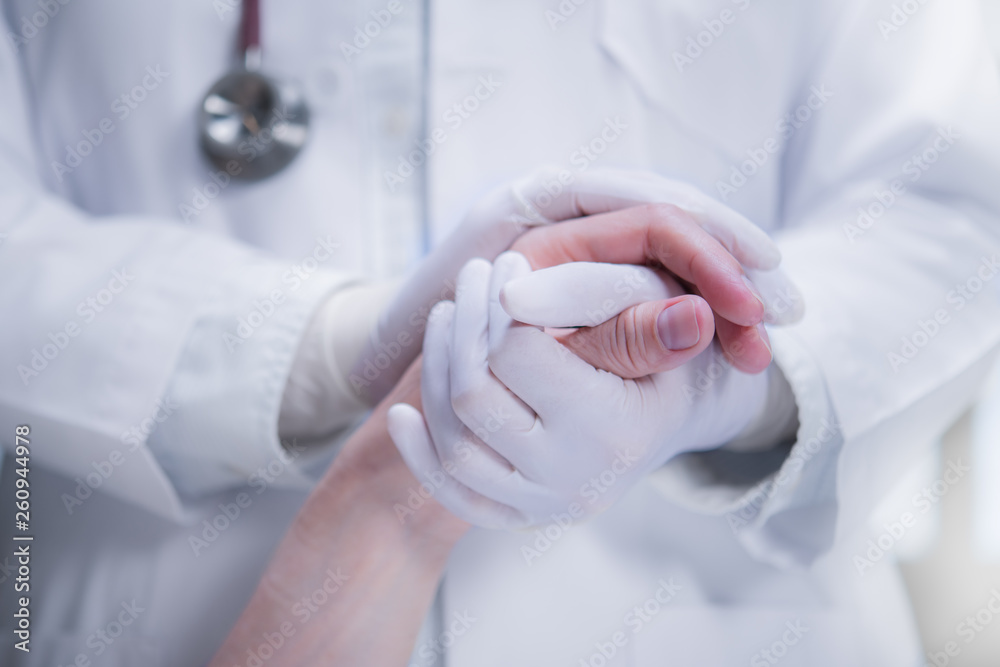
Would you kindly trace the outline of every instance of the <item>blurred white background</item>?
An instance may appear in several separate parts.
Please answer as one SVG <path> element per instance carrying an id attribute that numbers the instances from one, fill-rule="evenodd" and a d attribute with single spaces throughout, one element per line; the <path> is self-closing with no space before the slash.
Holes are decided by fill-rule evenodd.
<path id="1" fill-rule="evenodd" d="M 960 460 L 972 467 L 973 473 L 949 489 L 935 509 L 928 513 L 897 547 L 927 653 L 927 665 L 959 667 L 1000 667 L 1000 615 L 989 611 L 987 605 L 995 594 L 1000 600 L 1000 369 L 999 365 L 984 391 L 980 403 L 960 420 L 944 437 L 940 448 L 919 465 L 873 520 L 873 535 L 882 532 L 882 522 L 893 522 L 907 506 L 912 507 L 912 496 L 940 479 L 949 462 Z M 986 27 L 996 58 L 1000 63 L 1000 0 L 983 0 Z M 948 656 L 944 650 L 950 641 L 957 645 L 957 655 Z"/>

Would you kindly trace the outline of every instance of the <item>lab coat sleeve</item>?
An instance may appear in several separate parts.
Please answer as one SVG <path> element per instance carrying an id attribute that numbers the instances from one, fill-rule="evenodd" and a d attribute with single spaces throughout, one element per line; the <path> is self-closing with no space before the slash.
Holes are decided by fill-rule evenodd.
<path id="1" fill-rule="evenodd" d="M 4 362 L 0 371 L 0 442 L 9 449 L 18 423 L 31 426 L 32 466 L 46 466 L 68 477 L 63 501 L 69 513 L 86 510 L 82 502 L 98 489 L 172 520 L 184 520 L 184 494 L 200 494 L 247 482 L 250 475 L 277 460 L 274 485 L 301 485 L 307 482 L 296 461 L 285 465 L 276 427 L 282 391 L 300 335 L 322 299 L 349 277 L 320 270 L 303 281 L 291 271 L 291 262 L 280 261 L 223 238 L 186 228 L 172 220 L 125 216 L 93 218 L 52 195 L 42 186 L 25 84 L 18 57 L 11 48 L 0 48 L 0 313 L 0 346 Z M 0 33 L 10 29 L 0 18 Z"/>
<path id="2" fill-rule="evenodd" d="M 794 444 L 760 455 L 718 452 L 680 457 L 657 474 L 654 482 L 669 495 L 694 508 L 723 516 L 752 555 L 780 566 L 808 565 L 841 539 L 863 527 L 874 506 L 928 446 L 970 405 L 1000 343 L 1000 187 L 1000 95 L 994 63 L 982 37 L 979 2 L 963 0 L 946 3 L 914 3 L 916 14 L 898 14 L 897 5 L 887 1 L 850 4 L 844 26 L 803 89 L 822 84 L 834 95 L 789 142 L 784 155 L 781 244 L 786 268 L 805 295 L 807 316 L 797 327 L 771 330 L 776 361 L 795 393 L 800 423 Z M 737 474 L 757 467 L 764 478 L 752 481 Z"/>

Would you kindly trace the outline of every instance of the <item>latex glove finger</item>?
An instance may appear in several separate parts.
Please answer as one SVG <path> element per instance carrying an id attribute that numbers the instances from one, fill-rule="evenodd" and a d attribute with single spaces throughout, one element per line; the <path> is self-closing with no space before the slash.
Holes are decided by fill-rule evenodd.
<path id="1" fill-rule="evenodd" d="M 443 470 L 436 455 L 425 423 L 419 411 L 406 404 L 396 404 L 389 409 L 387 416 L 387 426 L 390 436 L 407 466 L 418 481 L 434 489 L 433 497 L 457 517 L 471 524 L 494 529 L 516 529 L 529 524 L 528 520 L 521 512 L 478 494 L 464 486 Z"/>
<path id="2" fill-rule="evenodd" d="M 500 454 L 528 479 L 536 479 L 541 455 L 529 436 L 538 421 L 534 411 L 497 379 L 489 369 L 488 331 L 490 324 L 492 278 L 493 268 L 489 263 L 473 260 L 463 271 L 459 290 L 461 303 L 456 305 L 448 360 L 437 362 L 442 346 L 438 344 L 431 345 L 432 339 L 425 341 L 425 355 L 432 355 L 435 372 L 440 366 L 449 368 L 450 398 L 449 407 L 454 410 L 455 415 L 483 441 L 492 443 L 493 435 L 502 432 L 508 445 Z"/>
<path id="3" fill-rule="evenodd" d="M 666 179 L 650 172 L 610 170 L 592 170 L 576 176 L 572 182 L 564 186 L 562 196 L 552 196 L 553 183 L 560 183 L 555 177 L 522 181 L 518 185 L 520 198 L 539 214 L 534 217 L 551 221 L 564 220 L 609 212 L 649 203 L 662 203 L 671 204 L 687 212 L 710 234 L 714 237 L 744 266 L 765 270 L 777 268 L 781 260 L 780 251 L 766 233 L 736 211 L 713 199 L 690 184 Z"/>
<path id="4" fill-rule="evenodd" d="M 506 313 L 518 322 L 545 327 L 561 327 L 594 326 L 604 323 L 628 308 L 645 302 L 666 300 L 684 294 L 684 290 L 673 280 L 666 281 L 656 270 L 641 266 L 584 262 L 573 262 L 539 270 L 509 282 L 500 289 L 500 301 Z"/>
<path id="5" fill-rule="evenodd" d="M 594 262 L 643 265 L 651 260 L 658 262 L 670 273 L 692 285 L 721 316 L 743 326 L 752 326 L 763 320 L 765 310 L 763 300 L 735 258 L 688 214 L 680 209 L 669 205 L 651 205 L 588 217 L 534 230 L 519 239 L 511 249 L 524 253 L 535 270 L 570 262 Z"/>
<path id="6" fill-rule="evenodd" d="M 502 503 L 519 503 L 527 499 L 538 501 L 548 497 L 548 492 L 532 484 L 502 456 L 488 446 L 489 433 L 483 428 L 481 437 L 469 429 L 453 411 L 450 384 L 450 339 L 455 317 L 456 306 L 448 301 L 436 306 L 429 319 L 424 344 L 424 363 L 422 368 L 421 387 L 422 404 L 431 438 L 440 466 L 450 475 L 467 488 Z M 521 402 L 505 390 L 506 398 Z M 480 371 L 489 374 L 488 368 Z"/>
<path id="7" fill-rule="evenodd" d="M 804 317 L 805 311 L 805 299 L 786 272 L 780 268 L 770 271 L 747 270 L 747 274 L 757 288 L 765 303 L 765 312 L 764 321 L 769 324 L 778 325 L 788 325 L 796 323 Z"/>
<path id="8" fill-rule="evenodd" d="M 598 370 L 578 357 L 554 338 L 536 327 L 515 322 L 500 305 L 500 292 L 504 284 L 531 272 L 526 258 L 515 252 L 507 252 L 495 261 L 490 291 L 489 355 L 490 369 L 497 379 L 535 411 L 544 426 L 543 407 L 551 413 L 562 410 L 567 414 L 575 414 L 578 393 L 599 390 L 613 396 L 614 390 L 606 385 L 613 384 L 621 391 L 624 382 L 621 378 Z M 501 454 L 509 457 L 507 451 L 497 449 Z"/>
<path id="9" fill-rule="evenodd" d="M 572 262 L 535 271 L 504 286 L 501 292 L 501 301 L 506 311 L 518 322 L 548 327 L 596 326 L 627 308 L 645 302 L 673 298 L 687 292 L 667 274 L 644 266 Z M 777 325 L 794 324 L 804 316 L 804 298 L 782 268 L 771 271 L 747 270 L 747 274 L 765 302 L 765 323 Z"/>
<path id="10" fill-rule="evenodd" d="M 536 418 L 534 412 L 490 374 L 488 366 L 488 338 L 490 281 L 493 269 L 489 262 L 479 259 L 468 262 L 459 274 L 450 343 L 451 351 L 450 358 L 455 360 L 450 366 L 451 404 L 461 420 L 487 443 L 489 434 L 502 428 L 526 431 L 532 428 Z"/>
<path id="11" fill-rule="evenodd" d="M 421 392 L 423 408 L 426 414 L 434 448 L 441 464 L 452 469 L 462 462 L 462 473 L 475 474 L 484 471 L 499 477 L 508 474 L 513 469 L 510 463 L 490 450 L 479 447 L 475 437 L 466 437 L 463 424 L 454 413 L 451 406 L 450 345 L 455 309 L 453 302 L 441 302 L 432 311 L 428 319 L 423 348 L 424 360 L 421 377 Z M 461 473 L 456 477 L 462 482 Z"/>

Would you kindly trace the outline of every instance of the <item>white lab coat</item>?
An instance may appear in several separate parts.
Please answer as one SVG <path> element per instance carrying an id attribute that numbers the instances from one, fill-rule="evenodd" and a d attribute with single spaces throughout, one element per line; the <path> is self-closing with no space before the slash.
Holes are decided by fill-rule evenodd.
<path id="1" fill-rule="evenodd" d="M 1000 92 L 973 0 L 923 4 L 911 17 L 884 1 L 595 0 L 553 3 L 441 0 L 431 8 L 426 126 L 444 135 L 427 161 L 426 194 L 432 241 L 440 240 L 485 189 L 540 164 L 646 168 L 699 185 L 776 235 L 808 305 L 804 323 L 773 334 L 775 357 L 796 393 L 801 424 L 794 450 L 739 458 L 708 454 L 678 459 L 596 521 L 566 530 L 549 546 L 535 534 L 474 532 L 460 544 L 450 564 L 429 637 L 448 631 L 455 613 L 477 619 L 446 650 L 449 666 L 599 664 L 620 631 L 609 665 L 765 664 L 764 648 L 787 665 L 916 665 L 918 640 L 890 553 L 859 574 L 856 556 L 867 550 L 866 517 L 909 462 L 969 404 L 999 342 L 997 284 L 988 279 L 997 242 Z M 314 136 L 306 152 L 282 175 L 257 185 L 230 184 L 186 224 L 179 218 L 212 177 L 196 151 L 194 118 L 200 95 L 228 66 L 237 17 L 221 2 L 141 4 L 97 0 L 66 5 L 17 50 L 0 50 L 0 205 L 3 374 L 0 378 L 0 435 L 8 447 L 15 423 L 32 424 L 35 491 L 37 648 L 28 659 L 0 643 L 14 664 L 68 664 L 81 652 L 105 664 L 196 665 L 207 661 L 234 620 L 309 483 L 306 467 L 295 462 L 258 496 L 210 547 L 195 557 L 189 539 L 280 453 L 275 426 L 283 384 L 302 328 L 323 297 L 359 274 L 393 271 L 381 252 L 391 238 L 417 248 L 414 225 L 386 231 L 396 205 L 383 174 L 400 151 L 371 152 L 399 124 L 383 74 L 413 65 L 375 59 L 392 44 L 377 41 L 348 66 L 340 48 L 381 4 L 290 1 L 264 12 L 268 69 L 336 86 L 312 85 Z M 71 516 L 62 497 L 115 450 L 127 451 L 125 462 Z M 287 300 L 233 353 L 224 338 L 275 285 Z M 108 116 L 114 131 L 61 182 L 51 164 Z M 146 610 L 102 658 L 89 637 L 133 600 Z M 329 235 L 341 250 L 294 290 L 284 274 Z M 54 336 L 73 320 L 81 330 L 36 376 L 18 372 Z M 108 285 L 118 269 L 131 283 L 88 321 L 76 305 Z M 111 103 L 159 70 L 167 72 L 124 119 Z M 636 628 L 635 612 L 672 579 L 680 591 Z M 25 0 L 4 3 L 5 34 L 40 9 Z M 136 444 L 123 435 L 164 408 L 171 412 Z M 859 226 L 859 210 L 882 197 L 889 210 Z M 939 158 L 924 171 L 910 159 L 936 144 Z M 955 295 L 985 265 L 975 299 Z M 887 199 L 897 177 L 907 192 Z"/>

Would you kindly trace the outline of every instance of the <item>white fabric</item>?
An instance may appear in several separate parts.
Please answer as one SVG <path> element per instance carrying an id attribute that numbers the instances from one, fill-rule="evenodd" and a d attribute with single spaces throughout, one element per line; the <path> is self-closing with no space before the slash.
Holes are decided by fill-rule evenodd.
<path id="1" fill-rule="evenodd" d="M 756 641 L 708 644 L 688 626 L 692 664 L 744 664 L 772 640 L 761 612 L 787 602 L 799 612 L 814 603 L 838 617 L 857 655 L 786 656 L 781 664 L 913 665 L 919 660 L 913 627 L 900 606 L 903 590 L 895 576 L 878 585 L 852 568 L 853 538 L 879 496 L 888 489 L 911 452 L 928 447 L 970 401 L 999 338 L 994 282 L 958 311 L 947 295 L 997 249 L 995 180 L 998 146 L 996 71 L 981 37 L 977 2 L 927 3 L 899 30 L 891 30 L 892 2 L 727 3 L 611 1 L 585 3 L 553 29 L 530 10 L 489 11 L 474 3 L 445 2 L 433 24 L 437 68 L 446 73 L 440 108 L 461 94 L 468 81 L 454 65 L 490 68 L 507 84 L 506 96 L 481 112 L 482 132 L 442 155 L 434 169 L 443 175 L 492 144 L 496 131 L 528 115 L 516 107 L 531 98 L 531 120 L 505 135 L 511 158 L 491 164 L 491 173 L 503 173 L 521 160 L 544 159 L 555 150 L 570 164 L 580 145 L 600 134 L 603 119 L 617 117 L 631 127 L 600 156 L 601 164 L 650 164 L 718 196 L 779 238 L 785 268 L 806 297 L 803 323 L 772 335 L 775 357 L 798 400 L 800 425 L 795 445 L 756 479 L 740 479 L 717 453 L 681 457 L 663 473 L 686 471 L 656 485 L 705 515 L 696 519 L 637 491 L 634 505 L 612 509 L 594 525 L 574 525 L 572 535 L 544 554 L 546 567 L 535 576 L 518 554 L 537 537 L 479 532 L 454 559 L 444 610 L 482 610 L 481 634 L 465 638 L 452 650 L 452 665 L 485 665 L 587 658 L 601 633 L 579 625 L 559 631 L 557 618 L 586 623 L 599 598 L 612 630 L 624 611 L 645 598 L 660 574 L 698 570 L 688 580 L 695 607 L 713 610 L 699 627 L 753 627 Z M 950 324 L 895 373 L 886 357 L 940 308 L 946 308 Z M 737 21 L 680 72 L 673 53 L 682 53 L 723 9 L 732 9 Z M 858 208 L 870 206 L 896 177 L 903 180 L 908 192 L 868 229 L 858 228 Z M 431 179 L 439 212 L 448 216 L 477 177 Z M 912 155 L 926 151 L 949 125 L 963 136 L 914 182 Z M 735 187 L 729 182 L 770 138 L 783 147 Z M 758 560 L 806 569 L 804 579 L 780 569 L 757 570 Z M 625 575 L 643 581 L 631 593 L 611 594 Z M 589 123 L 565 125 L 584 108 L 590 109 Z M 486 12 L 491 32 L 468 30 Z M 658 664 L 649 653 L 636 656 L 632 664 Z M 651 546 L 649 541 L 677 538 L 682 544 Z M 885 627 L 866 612 L 899 621 Z M 730 550 L 733 539 L 754 555 Z M 595 581 L 575 596 L 568 588 Z M 791 116 L 804 104 L 805 123 Z M 698 549 L 685 547 L 698 534 Z M 503 40 L 516 32 L 516 46 Z M 890 22 L 884 38 L 879 22 Z"/>
<path id="2" fill-rule="evenodd" d="M 7 447 L 14 422 L 36 424 L 37 539 L 54 546 L 38 564 L 34 605 L 45 612 L 28 665 L 70 664 L 92 633 L 149 585 L 149 611 L 131 628 L 159 654 L 141 662 L 105 652 L 101 664 L 204 664 L 229 627 L 303 495 L 278 489 L 294 477 L 284 474 L 199 558 L 187 543 L 242 487 L 197 502 L 183 496 L 248 483 L 248 473 L 280 453 L 275 426 L 282 387 L 308 318 L 331 292 L 355 277 L 388 278 L 420 252 L 424 204 L 432 243 L 440 242 L 483 194 L 540 164 L 557 164 L 575 179 L 600 166 L 649 170 L 709 192 L 778 239 L 785 268 L 809 304 L 801 325 L 771 332 L 775 357 L 795 393 L 801 423 L 795 445 L 749 479 L 734 474 L 751 466 L 714 453 L 683 457 L 666 484 L 640 484 L 619 506 L 571 532 L 529 567 L 519 550 L 538 536 L 476 531 L 456 551 L 443 588 L 442 617 L 467 610 L 479 620 L 446 651 L 450 666 L 579 662 L 667 577 L 684 586 L 684 601 L 630 641 L 632 665 L 656 665 L 681 640 L 692 664 L 743 664 L 780 636 L 785 621 L 826 617 L 780 664 L 914 665 L 919 661 L 916 635 L 890 554 L 861 578 L 850 562 L 866 541 L 855 536 L 874 504 L 909 459 L 967 407 L 1000 340 L 994 279 L 970 301 L 950 293 L 996 251 L 1000 97 L 976 2 L 925 3 L 899 30 L 892 30 L 893 1 L 834 0 L 759 2 L 590 0 L 566 15 L 531 1 L 439 0 L 427 20 L 432 42 L 426 86 L 412 85 L 413 58 L 385 33 L 349 63 L 340 50 L 385 2 L 264 2 L 265 69 L 303 80 L 314 116 L 311 143 L 285 174 L 255 185 L 230 183 L 217 194 L 197 148 L 194 110 L 207 87 L 232 64 L 238 13 L 223 2 L 124 3 L 68 2 L 18 49 L 0 48 L 0 232 L 0 283 L 5 371 L 0 378 L 0 436 Z M 26 388 L 15 371 L 56 332 L 124 266 L 137 279 Z M 121 435 L 158 414 L 157 403 L 176 408 L 88 501 L 69 516 L 60 498 L 112 450 L 130 451 Z M 288 291 L 287 314 L 267 320 L 234 356 L 220 341 L 273 285 Z M 446 140 L 392 193 L 385 182 L 415 148 L 422 121 L 410 111 L 426 93 L 426 130 L 442 129 Z M 115 130 L 60 182 L 51 168 L 105 116 L 115 121 Z M 280 277 L 330 236 L 339 250 L 293 294 Z M 895 372 L 886 358 L 942 308 L 948 325 Z M 110 107 L 158 65 L 168 74 L 123 121 Z M 951 126 L 960 136 L 916 182 L 904 166 Z M 679 72 L 676 59 L 725 8 L 734 12 L 723 33 Z M 858 226 L 858 207 L 869 208 L 898 176 L 908 191 L 865 230 Z M 3 2 L 3 39 L 42 9 L 34 0 Z M 420 41 L 416 3 L 392 24 Z M 143 508 L 176 518 L 191 511 L 191 528 L 150 518 Z M 402 189 L 427 193 L 427 201 L 385 203 Z M 695 514 L 666 498 L 697 499 Z M 393 89 L 389 72 L 412 84 Z"/>
<path id="3" fill-rule="evenodd" d="M 1000 510 L 1000 490 L 995 483 L 1000 473 L 1000 453 L 995 444 L 1000 436 L 1000 365 L 994 365 L 985 389 L 972 415 L 971 432 L 971 464 L 973 468 L 972 516 L 973 548 L 978 560 L 993 564 L 1000 562 L 1000 530 L 993 519 Z"/>

